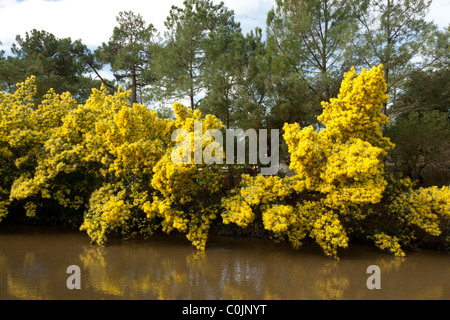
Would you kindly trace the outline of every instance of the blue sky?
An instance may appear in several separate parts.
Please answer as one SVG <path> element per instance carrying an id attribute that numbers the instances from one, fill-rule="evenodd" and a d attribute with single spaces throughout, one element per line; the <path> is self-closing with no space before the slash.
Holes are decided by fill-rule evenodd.
<path id="1" fill-rule="evenodd" d="M 69 37 L 74 40 L 80 39 L 89 47 L 93 49 L 102 43 L 108 40 L 116 23 L 115 18 L 119 11 L 130 10 L 141 14 L 147 23 L 151 23 L 162 33 L 164 29 L 164 22 L 172 5 L 182 6 L 183 0 L 52 0 L 0 0 L 0 41 L 4 45 L 0 48 L 8 52 L 17 34 L 22 34 L 34 28 L 50 32 L 60 38 Z M 240 22 L 243 32 L 246 33 L 258 26 L 265 29 L 265 23 L 268 10 L 274 6 L 276 0 L 223 0 L 228 8 L 234 10 L 236 20 Z M 450 23 L 450 0 L 434 0 L 428 18 L 436 23 L 442 28 Z"/>

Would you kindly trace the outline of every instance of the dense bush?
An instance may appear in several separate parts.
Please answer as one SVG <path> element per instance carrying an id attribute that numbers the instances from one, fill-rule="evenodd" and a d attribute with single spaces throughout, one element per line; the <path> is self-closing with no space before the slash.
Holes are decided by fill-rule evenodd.
<path id="1" fill-rule="evenodd" d="M 325 129 L 318 131 L 311 126 L 302 129 L 298 124 L 286 124 L 284 137 L 288 145 L 291 156 L 290 168 L 296 172 L 296 176 L 282 179 L 275 177 L 245 177 L 241 188 L 230 197 L 223 200 L 223 216 L 225 223 L 235 223 L 243 227 L 254 221 L 256 215 L 261 215 L 265 228 L 279 238 L 286 237 L 296 248 L 308 236 L 316 241 L 327 255 L 336 258 L 338 248 L 346 248 L 351 237 L 368 239 L 382 249 L 386 249 L 398 256 L 404 255 L 401 245 L 411 244 L 419 229 L 432 236 L 441 236 L 443 219 L 450 219 L 450 192 L 449 187 L 412 190 L 410 180 L 399 180 L 389 186 L 385 172 L 384 158 L 394 146 L 381 132 L 381 128 L 389 119 L 380 112 L 387 101 L 386 88 L 382 66 L 358 74 L 353 69 L 346 74 L 337 98 L 323 104 L 324 110 L 319 119 L 325 125 Z"/>
<path id="2" fill-rule="evenodd" d="M 209 223 L 215 216 L 214 203 L 209 203 L 218 191 L 220 175 L 209 165 L 174 165 L 170 160 L 170 155 L 175 143 L 170 139 L 174 129 L 183 128 L 193 130 L 194 120 L 201 120 L 201 114 L 190 110 L 179 104 L 174 105 L 177 120 L 160 119 L 155 112 L 142 105 L 128 103 L 129 92 L 121 90 L 111 96 L 105 89 L 99 90 L 93 89 L 92 94 L 85 104 L 80 105 L 67 94 L 61 95 L 50 92 L 38 106 L 33 103 L 35 89 L 34 78 L 30 78 L 25 83 L 19 84 L 14 94 L 6 93 L 0 95 L 1 151 L 1 218 L 5 218 L 12 201 L 22 203 L 28 216 L 46 215 L 49 208 L 42 206 L 45 199 L 52 199 L 60 206 L 74 213 L 84 213 L 84 220 L 81 226 L 95 243 L 104 245 L 110 233 L 119 233 L 126 237 L 149 234 L 161 226 L 166 233 L 174 229 L 187 233 L 189 240 L 200 249 L 204 248 Z M 215 117 L 209 115 L 203 121 L 203 130 L 222 127 Z"/>
<path id="3" fill-rule="evenodd" d="M 112 96 L 104 89 L 94 89 L 86 104 L 79 104 L 67 93 L 60 95 L 51 90 L 42 100 L 35 100 L 36 89 L 33 77 L 18 85 L 15 93 L 0 93 L 0 220 L 15 213 L 13 208 L 22 208 L 28 217 L 47 216 L 55 208 L 64 208 L 74 216 L 64 215 L 64 220 L 83 221 L 79 225 L 96 244 L 105 245 L 111 235 L 118 234 L 125 238 L 151 235 L 155 230 L 183 232 L 196 248 L 204 251 L 211 225 L 221 217 L 224 224 L 233 223 L 243 228 L 260 221 L 265 229 L 277 239 L 288 239 L 297 249 L 307 237 L 314 239 L 328 256 L 338 259 L 338 249 L 347 247 L 352 238 L 368 239 L 377 246 L 399 256 L 404 255 L 404 247 L 427 237 L 433 237 L 444 243 L 450 242 L 444 227 L 450 217 L 449 186 L 414 189 L 409 179 L 391 179 L 385 172 L 384 158 L 394 146 L 382 133 L 381 128 L 389 120 L 380 112 L 387 100 L 383 71 L 380 66 L 359 74 L 353 69 L 346 74 L 338 97 L 322 104 L 324 111 L 318 119 L 325 127 L 318 131 L 312 126 L 302 128 L 297 124 L 284 124 L 284 137 L 291 155 L 290 167 L 297 175 L 290 177 L 243 175 L 239 188 L 227 191 L 222 188 L 223 171 L 219 165 L 202 162 L 198 164 L 173 163 L 171 155 L 178 141 L 173 141 L 172 135 L 176 129 L 184 129 L 194 137 L 194 121 L 202 121 L 202 133 L 209 129 L 221 129 L 223 124 L 210 114 L 203 117 L 199 111 L 193 111 L 178 103 L 174 104 L 175 120 L 163 119 L 144 105 L 130 104 L 128 91 L 120 89 Z M 202 152 L 208 147 L 208 141 L 202 141 Z M 195 158 L 195 148 L 191 148 L 191 159 Z"/>

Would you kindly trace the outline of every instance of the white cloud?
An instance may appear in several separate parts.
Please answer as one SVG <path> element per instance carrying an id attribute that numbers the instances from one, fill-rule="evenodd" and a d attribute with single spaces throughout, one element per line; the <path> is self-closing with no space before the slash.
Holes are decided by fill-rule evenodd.
<path id="1" fill-rule="evenodd" d="M 430 10 L 428 16 L 428 21 L 432 21 L 438 25 L 441 28 L 448 26 L 450 23 L 450 1 L 446 0 L 433 0 L 432 5 L 431 3 Z"/>
<path id="2" fill-rule="evenodd" d="M 162 33 L 164 29 L 164 22 L 172 5 L 182 6 L 183 0 L 59 0 L 55 1 L 37 0 L 0 0 L 0 40 L 3 44 L 1 49 L 8 51 L 18 34 L 22 35 L 34 28 L 52 33 L 59 38 L 69 37 L 74 40 L 81 39 L 89 48 L 94 49 L 103 42 L 107 42 L 116 23 L 115 18 L 121 10 L 131 10 L 136 13 L 140 13 L 147 23 L 151 23 Z M 225 6 L 235 11 L 235 19 L 240 22 L 244 33 L 248 33 L 257 26 L 261 27 L 265 32 L 265 23 L 268 10 L 275 5 L 275 0 L 224 0 Z M 450 2 L 446 0 L 434 0 L 430 10 L 429 19 L 434 21 L 442 27 L 448 25 L 450 21 Z M 217 3 L 221 0 L 213 0 Z"/>
<path id="3" fill-rule="evenodd" d="M 266 21 L 268 11 L 275 5 L 275 0 L 224 0 L 225 5 L 230 9 L 234 10 L 235 16 L 236 21 L 240 22 L 242 30 L 244 34 L 248 33 L 258 27 L 265 31 Z"/>
<path id="4" fill-rule="evenodd" d="M 3 49 L 9 49 L 18 34 L 22 35 L 33 29 L 44 30 L 51 33 L 60 38 L 69 37 L 73 39 L 81 39 L 88 47 L 93 48 L 108 40 L 116 23 L 115 18 L 120 11 L 129 10 L 141 14 L 147 23 L 151 23 L 162 33 L 164 29 L 164 23 L 172 5 L 183 6 L 183 0 L 173 0 L 169 1 L 159 0 L 62 0 L 55 1 L 37 0 L 25 0 L 21 1 L 7 0 L 0 0 L 0 40 L 3 44 Z M 237 21 L 241 22 L 243 31 L 247 33 L 258 25 L 264 28 L 267 11 L 273 6 L 275 0 L 225 0 L 225 6 L 235 11 Z"/>
<path id="5" fill-rule="evenodd" d="M 183 0 L 175 0 L 171 2 L 150 0 L 152 1 L 132 0 L 121 1 L 111 0 L 64 0 L 56 1 L 34 0 L 26 0 L 19 2 L 8 0 L 0 0 L 2 3 L 0 13 L 0 39 L 4 46 L 12 44 L 17 34 L 22 35 L 33 28 L 47 31 L 60 38 L 69 37 L 73 39 L 82 39 L 85 44 L 90 47 L 95 47 L 108 40 L 116 23 L 115 18 L 120 11 L 131 10 L 142 15 L 147 23 L 152 23 L 161 31 L 164 26 L 164 22 L 172 4 L 181 5 Z"/>

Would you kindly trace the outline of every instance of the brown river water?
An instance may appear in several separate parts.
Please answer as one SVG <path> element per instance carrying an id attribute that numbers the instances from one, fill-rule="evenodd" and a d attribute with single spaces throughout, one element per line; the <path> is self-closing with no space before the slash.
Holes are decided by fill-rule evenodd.
<path id="1" fill-rule="evenodd" d="M 148 240 L 116 241 L 105 247 L 91 245 L 86 233 L 39 227 L 9 227 L 0 227 L 0 300 L 40 299 L 65 300 L 79 299 L 98 300 L 102 299 L 173 300 L 242 300 L 367 299 L 423 299 L 450 300 L 450 255 L 444 252 L 432 251 L 409 252 L 405 258 L 395 258 L 375 248 L 357 244 L 350 245 L 348 249 L 340 251 L 340 261 L 329 260 L 315 243 L 307 243 L 298 250 L 294 250 L 286 243 L 277 243 L 263 239 L 211 237 L 204 253 L 197 252 L 183 236 L 157 236 Z M 368 289 L 367 280 L 373 274 L 366 271 L 370 265 L 378 265 L 380 289 Z M 67 270 L 71 265 L 79 266 L 78 281 L 80 289 L 69 289 L 66 282 L 73 272 Z"/>

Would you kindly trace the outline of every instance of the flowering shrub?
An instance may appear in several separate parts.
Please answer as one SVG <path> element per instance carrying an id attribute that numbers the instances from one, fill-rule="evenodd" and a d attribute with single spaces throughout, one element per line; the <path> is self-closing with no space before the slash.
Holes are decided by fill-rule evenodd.
<path id="1" fill-rule="evenodd" d="M 397 256 L 404 256 L 404 252 L 401 247 L 408 245 L 414 241 L 424 237 L 424 234 L 433 237 L 446 236 L 443 232 L 450 218 L 450 186 L 444 186 L 441 188 L 435 187 L 413 189 L 413 183 L 409 178 L 397 179 L 391 177 L 390 182 L 386 191 L 387 205 L 386 215 L 381 214 L 381 219 L 375 219 L 371 222 L 373 227 L 370 237 L 374 239 L 376 245 L 383 249 L 387 250 Z M 444 244 L 448 246 L 450 239 L 448 237 L 443 239 Z"/>
<path id="2" fill-rule="evenodd" d="M 192 142 L 190 158 L 192 163 L 175 163 L 170 159 L 174 146 L 167 148 L 164 155 L 153 168 L 154 174 L 150 184 L 158 191 L 144 209 L 148 217 L 162 217 L 162 226 L 164 231 L 169 232 L 174 229 L 187 233 L 187 237 L 200 251 L 205 249 L 208 233 L 211 223 L 217 216 L 220 199 L 221 183 L 222 176 L 218 165 L 208 165 L 203 160 L 201 164 L 193 164 L 195 148 L 194 126 L 194 121 L 202 121 L 202 133 L 210 129 L 221 129 L 222 125 L 215 116 L 207 115 L 205 119 L 201 119 L 201 114 L 198 110 L 193 111 L 180 104 L 175 103 L 174 108 L 177 119 L 171 124 L 171 128 L 185 129 L 190 133 Z M 207 146 L 207 142 L 202 140 L 202 153 Z"/>
<path id="3" fill-rule="evenodd" d="M 205 116 L 178 103 L 173 104 L 176 120 L 163 119 L 143 105 L 129 103 L 129 92 L 120 89 L 111 95 L 104 88 L 94 89 L 87 103 L 80 105 L 67 92 L 60 95 L 51 90 L 38 105 L 34 104 L 36 91 L 33 77 L 18 85 L 15 93 L 0 93 L 0 221 L 8 215 L 12 207 L 20 208 L 29 219 L 45 216 L 56 207 L 69 211 L 63 218 L 72 222 L 81 216 L 80 226 L 96 244 L 105 245 L 112 234 L 119 234 L 123 237 L 148 236 L 158 229 L 168 233 L 174 230 L 186 234 L 187 239 L 199 250 L 204 250 L 212 223 L 221 215 L 225 224 L 233 223 L 244 228 L 257 221 L 278 240 L 286 239 L 297 249 L 308 236 L 319 245 L 327 256 L 338 258 L 338 249 L 347 247 L 353 237 L 368 239 L 380 248 L 398 256 L 404 256 L 404 247 L 425 236 L 445 239 L 446 246 L 450 245 L 449 231 L 444 229 L 450 218 L 450 186 L 414 189 L 411 180 L 388 178 L 385 173 L 383 159 L 394 146 L 382 133 L 380 127 L 389 121 L 380 111 L 388 99 L 382 69 L 380 65 L 358 75 L 353 68 L 345 75 L 338 97 L 323 105 L 323 112 L 319 119 L 326 127 L 318 132 L 311 126 L 301 129 L 299 124 L 284 124 L 284 137 L 291 155 L 290 168 L 297 174 L 292 177 L 242 175 L 241 186 L 224 195 L 222 188 L 222 173 L 219 165 L 195 161 L 198 144 L 194 132 L 200 122 L 202 135 L 210 129 L 222 129 L 222 124 L 212 115 Z M 173 132 L 181 128 L 188 136 L 182 137 L 182 142 L 172 139 Z M 200 152 L 211 152 L 212 142 L 202 139 Z M 192 162 L 171 160 L 178 150 Z M 175 148 L 191 143 L 190 148 L 181 150 Z"/>
<path id="4" fill-rule="evenodd" d="M 222 201 L 224 223 L 237 223 L 242 228 L 253 222 L 257 214 L 261 214 L 264 228 L 271 231 L 277 238 L 287 237 L 294 247 L 299 247 L 303 239 L 309 236 L 321 246 L 327 256 L 338 258 L 337 248 L 346 248 L 351 236 L 363 236 L 373 241 L 375 245 L 398 256 L 404 255 L 400 244 L 408 244 L 414 233 L 413 226 L 420 228 L 431 235 L 440 235 L 439 221 L 449 216 L 448 187 L 439 190 L 435 188 L 414 190 L 409 189 L 392 197 L 385 205 L 391 218 L 383 216 L 384 221 L 393 220 L 393 224 L 401 229 L 401 235 L 389 235 L 380 222 L 380 213 L 370 207 L 381 203 L 391 190 L 386 179 L 383 159 L 394 146 L 381 132 L 381 126 L 387 124 L 388 118 L 380 112 L 388 100 L 382 65 L 367 71 L 363 69 L 360 75 L 352 68 L 344 77 L 338 97 L 323 103 L 323 113 L 318 118 L 326 127 L 318 132 L 311 126 L 301 129 L 298 123 L 284 125 L 284 136 L 291 156 L 290 167 L 297 175 L 291 178 L 263 177 L 244 177 L 241 189 Z M 404 221 L 404 225 L 398 224 L 398 220 Z M 388 230 L 396 234 L 400 230 Z"/>
<path id="5" fill-rule="evenodd" d="M 173 130 L 183 128 L 192 132 L 194 120 L 202 121 L 203 129 L 221 128 L 221 123 L 211 115 L 202 120 L 199 111 L 193 112 L 177 102 L 174 106 L 177 120 L 159 119 L 155 112 L 142 105 L 128 103 L 129 92 L 120 89 L 112 96 L 103 87 L 99 90 L 93 89 L 90 97 L 84 105 L 80 105 L 68 94 L 58 95 L 50 91 L 38 107 L 33 102 L 36 90 L 33 77 L 24 82 L 18 85 L 15 93 L 1 93 L 0 98 L 0 150 L 1 154 L 0 219 L 6 217 L 11 201 L 22 202 L 27 216 L 33 217 L 47 198 L 62 207 L 84 213 L 82 228 L 94 242 L 104 246 L 110 233 L 119 233 L 126 238 L 138 235 L 147 236 L 160 226 L 166 233 L 174 229 L 187 233 L 187 237 L 198 249 L 204 249 L 209 225 L 216 216 L 218 200 L 214 200 L 220 188 L 220 175 L 217 169 L 210 165 L 173 165 L 170 155 L 175 143 L 171 138 Z"/>
<path id="6" fill-rule="evenodd" d="M 35 105 L 33 101 L 36 93 L 35 77 L 31 77 L 24 82 L 18 84 L 14 93 L 0 93 L 0 221 L 7 216 L 12 200 L 21 195 L 24 199 L 36 192 L 35 187 L 31 182 L 38 160 L 46 151 L 44 146 L 53 134 L 62 124 L 61 119 L 72 109 L 76 107 L 77 103 L 68 93 L 58 95 L 51 89 L 39 105 Z M 36 211 L 36 204 L 30 201 L 25 204 L 25 209 L 28 216 L 33 216 Z M 45 177 L 36 176 L 36 181 L 42 185 L 46 184 Z"/>
<path id="7" fill-rule="evenodd" d="M 188 239 L 199 249 L 204 250 L 210 223 L 216 218 L 217 208 L 212 200 L 219 190 L 220 174 L 208 165 L 173 164 L 170 157 L 175 142 L 171 140 L 172 130 L 182 128 L 193 132 L 194 120 L 202 121 L 199 111 L 193 112 L 177 102 L 174 107 L 177 118 L 175 121 L 156 118 L 156 112 L 150 111 L 144 106 L 134 104 L 132 108 L 119 102 L 122 107 L 114 116 L 113 121 L 96 124 L 96 132 L 102 136 L 101 141 L 106 144 L 106 150 L 112 150 L 100 160 L 105 164 L 104 179 L 110 175 L 114 177 L 113 182 L 105 182 L 101 188 L 93 192 L 89 202 L 89 208 L 81 229 L 86 230 L 92 239 L 100 244 L 105 244 L 107 231 L 112 230 L 119 231 L 126 237 L 139 234 L 148 235 L 160 227 L 168 233 L 175 229 L 186 234 Z M 203 122 L 204 131 L 210 128 L 220 128 L 221 124 L 214 117 L 208 116 Z"/>

